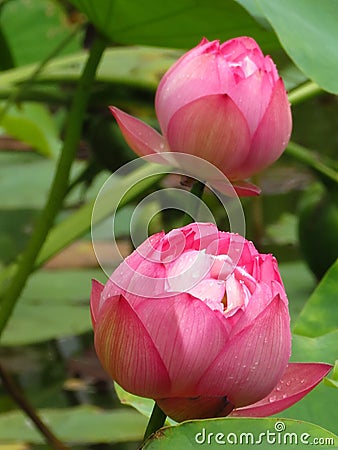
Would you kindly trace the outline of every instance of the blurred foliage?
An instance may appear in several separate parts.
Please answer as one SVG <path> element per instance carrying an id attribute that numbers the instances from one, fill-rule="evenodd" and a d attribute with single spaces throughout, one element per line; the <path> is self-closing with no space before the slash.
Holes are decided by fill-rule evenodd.
<path id="1" fill-rule="evenodd" d="M 0 196 L 0 295 L 20 261 L 18 257 L 28 242 L 37 217 L 46 201 L 64 137 L 70 105 L 92 41 L 92 24 L 108 38 L 108 46 L 100 63 L 95 84 L 91 86 L 90 99 L 64 205 L 38 258 L 35 269 L 45 266 L 31 276 L 2 338 L 0 352 L 1 361 L 51 428 L 74 449 L 89 449 L 89 444 L 105 443 L 107 449 L 128 449 L 141 439 L 146 420 L 141 415 L 119 404 L 110 381 L 100 367 L 93 351 L 90 317 L 88 307 L 91 277 L 104 281 L 105 275 L 99 267 L 91 248 L 90 235 L 91 214 L 96 196 L 107 177 L 135 157 L 121 137 L 107 107 L 113 104 L 139 116 L 156 126 L 153 104 L 156 87 L 164 72 L 186 49 L 196 45 L 203 38 L 225 40 L 235 36 L 250 35 L 274 58 L 288 89 L 312 88 L 293 108 L 294 127 L 292 139 L 311 151 L 308 156 L 337 172 L 338 116 L 337 97 L 330 93 L 338 93 L 336 0 L 288 0 L 283 2 L 235 0 L 175 0 L 159 2 L 154 0 L 131 1 L 117 0 L 2 0 L 0 4 Z M 334 362 L 337 358 L 338 309 L 337 262 L 338 250 L 337 185 L 318 169 L 318 164 L 308 164 L 287 150 L 278 162 L 257 178 L 264 194 L 256 199 L 243 199 L 248 235 L 262 251 L 274 253 L 278 258 L 289 301 L 293 333 L 293 360 Z M 156 187 L 179 185 L 179 180 L 164 178 L 150 166 L 115 178 L 111 189 L 100 206 L 95 231 L 104 254 L 111 239 L 110 213 L 119 206 L 115 229 L 121 247 L 127 254 L 131 249 L 129 237 L 130 218 L 137 203 Z M 0 392 L 0 449 L 6 444 L 16 445 L 18 449 L 44 449 L 41 438 L 3 388 Z M 337 433 L 336 413 L 337 391 L 322 383 L 311 394 L 285 412 L 283 416 L 312 422 Z M 176 212 L 168 211 L 162 216 L 155 216 L 151 223 L 151 232 L 174 226 L 180 218 Z M 226 229 L 227 219 L 210 192 L 203 195 L 221 228 Z M 142 176 L 147 180 L 135 186 L 120 205 L 115 204 L 126 185 Z M 150 204 L 138 218 L 138 224 L 146 223 L 156 209 L 156 204 Z M 319 436 L 326 433 L 310 426 L 305 430 Z M 182 436 L 185 425 L 167 432 Z M 248 431 L 247 422 L 238 421 L 243 430 Z M 288 432 L 295 426 L 293 422 L 287 422 Z M 207 426 L 219 426 L 215 420 Z M 129 397 L 124 403 L 133 404 Z M 114 259 L 109 266 L 119 263 Z"/>

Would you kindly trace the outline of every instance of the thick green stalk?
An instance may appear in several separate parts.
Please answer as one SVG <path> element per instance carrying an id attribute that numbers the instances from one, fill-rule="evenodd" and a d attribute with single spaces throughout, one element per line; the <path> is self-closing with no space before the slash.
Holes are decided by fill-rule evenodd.
<path id="1" fill-rule="evenodd" d="M 318 85 L 312 81 L 308 81 L 289 92 L 288 97 L 291 104 L 294 105 L 302 102 L 319 94 L 323 92 L 322 88 Z"/>
<path id="2" fill-rule="evenodd" d="M 332 182 L 338 183 L 338 172 L 333 168 L 323 163 L 316 154 L 316 153 L 307 149 L 291 141 L 290 141 L 286 150 L 286 153 L 291 156 L 300 161 Z"/>
<path id="3" fill-rule="evenodd" d="M 99 62 L 106 46 L 105 41 L 99 36 L 97 36 L 90 51 L 88 59 L 76 89 L 68 118 L 64 142 L 54 178 L 46 204 L 37 222 L 27 246 L 25 250 L 19 259 L 16 272 L 10 283 L 8 288 L 0 300 L 0 335 L 5 327 L 16 303 L 34 266 L 36 259 L 53 223 L 56 216 L 62 205 L 69 181 L 69 175 L 81 134 L 82 125 L 92 85 Z"/>
<path id="4" fill-rule="evenodd" d="M 145 432 L 144 437 L 144 441 L 152 434 L 160 429 L 165 423 L 166 417 L 167 417 L 160 407 L 155 403 L 154 407 Z"/>

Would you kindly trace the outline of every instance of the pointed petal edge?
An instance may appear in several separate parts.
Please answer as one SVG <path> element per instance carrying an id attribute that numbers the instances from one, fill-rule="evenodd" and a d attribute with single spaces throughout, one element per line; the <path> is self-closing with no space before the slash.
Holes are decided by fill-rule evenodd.
<path id="1" fill-rule="evenodd" d="M 160 153 L 161 151 L 165 151 L 165 143 L 164 139 L 156 130 L 137 118 L 115 107 L 111 106 L 110 110 L 114 116 L 123 135 L 127 143 L 136 154 L 140 156 L 145 156 Z"/>
<path id="2" fill-rule="evenodd" d="M 127 391 L 136 395 L 153 398 L 166 395 L 170 392 L 171 384 L 167 370 L 159 353 L 137 313 L 127 299 L 121 295 L 112 297 L 105 302 L 100 313 L 100 320 L 98 320 L 95 332 L 95 349 L 102 365 L 114 380 Z"/>
<path id="3" fill-rule="evenodd" d="M 266 417 L 280 412 L 288 408 L 303 398 L 308 393 L 317 386 L 320 382 L 329 372 L 332 368 L 331 364 L 319 363 L 289 363 L 285 372 L 280 381 L 270 394 L 261 400 L 249 406 L 237 409 L 231 412 L 230 416 L 247 417 Z M 293 380 L 293 386 L 289 383 Z M 295 392 L 290 392 L 291 389 Z"/>
<path id="4" fill-rule="evenodd" d="M 92 324 L 94 329 L 95 329 L 96 321 L 99 311 L 100 300 L 101 298 L 101 294 L 104 288 L 104 285 L 98 281 L 94 279 L 92 281 L 92 286 L 90 302 L 90 309 Z"/>

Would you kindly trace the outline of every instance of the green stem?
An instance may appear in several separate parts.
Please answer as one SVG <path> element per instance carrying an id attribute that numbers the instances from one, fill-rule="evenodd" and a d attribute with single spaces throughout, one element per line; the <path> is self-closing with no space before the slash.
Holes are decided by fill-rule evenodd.
<path id="1" fill-rule="evenodd" d="M 264 209 L 263 197 L 260 195 L 251 198 L 251 214 L 252 226 L 253 240 L 258 251 L 262 250 L 262 246 L 265 232 Z M 260 186 L 260 175 L 256 175 L 252 177 L 253 184 Z"/>
<path id="2" fill-rule="evenodd" d="M 144 441 L 152 434 L 160 429 L 165 423 L 166 418 L 167 416 L 166 415 L 157 404 L 156 402 L 155 404 L 145 432 L 143 441 Z"/>
<path id="3" fill-rule="evenodd" d="M 35 261 L 46 238 L 57 214 L 62 205 L 64 197 L 68 186 L 70 170 L 74 159 L 81 134 L 82 125 L 92 85 L 99 62 L 106 46 L 105 41 L 99 35 L 94 41 L 86 64 L 74 95 L 67 124 L 64 143 L 48 199 L 44 208 L 37 222 L 25 251 L 20 257 L 18 266 L 15 274 L 1 300 L 0 309 L 0 335 L 5 327 L 9 318 L 31 272 L 34 267 Z"/>
<path id="4" fill-rule="evenodd" d="M 194 215 L 193 220 L 196 216 L 197 218 L 200 202 L 199 204 L 199 199 L 201 199 L 204 191 L 205 185 L 204 183 L 198 180 L 193 184 L 190 192 L 196 196 L 195 203 L 192 207 L 192 211 L 193 209 Z M 183 219 L 181 227 L 182 226 L 188 225 L 191 221 L 192 219 L 190 215 L 186 213 L 185 214 L 183 218 Z"/>
<path id="5" fill-rule="evenodd" d="M 286 153 L 310 167 L 317 172 L 322 175 L 327 179 L 336 183 L 338 183 L 338 172 L 334 169 L 330 167 L 323 163 L 315 153 L 291 141 L 290 141 L 286 150 Z"/>
<path id="6" fill-rule="evenodd" d="M 20 408 L 25 412 L 41 435 L 42 435 L 47 443 L 55 450 L 70 450 L 70 448 L 57 438 L 54 434 L 46 425 L 41 419 L 33 407 L 24 395 L 20 388 L 16 385 L 11 377 L 7 371 L 0 365 L 0 378 L 3 384 L 7 391 Z"/>
<path id="7" fill-rule="evenodd" d="M 78 31 L 78 27 L 70 33 L 70 34 L 66 36 L 48 56 L 34 68 L 28 79 L 24 80 L 22 84 L 17 88 L 13 89 L 8 97 L 6 102 L 4 106 L 0 112 L 0 123 L 1 123 L 11 105 L 16 101 L 17 101 L 21 93 L 25 91 L 29 86 L 40 74 L 43 70 L 68 44 L 73 38 Z"/>
<path id="8" fill-rule="evenodd" d="M 309 81 L 305 83 L 289 92 L 288 97 L 291 104 L 294 105 L 304 101 L 310 98 L 323 92 L 322 88 L 318 85 L 311 81 Z"/>
<path id="9" fill-rule="evenodd" d="M 1 25 L 0 28 L 0 42 L 1 54 L 0 69 L 1 71 L 8 70 L 14 67 L 15 67 L 15 62 L 9 45 L 8 44 L 7 39 L 4 33 L 3 32 Z"/>

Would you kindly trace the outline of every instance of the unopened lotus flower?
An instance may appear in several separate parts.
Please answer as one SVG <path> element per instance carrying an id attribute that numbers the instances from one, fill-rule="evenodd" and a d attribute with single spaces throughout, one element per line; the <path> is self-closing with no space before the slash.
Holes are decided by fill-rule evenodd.
<path id="1" fill-rule="evenodd" d="M 133 394 L 154 399 L 166 414 L 178 421 L 189 419 L 231 415 L 265 416 L 279 412 L 299 400 L 317 384 L 330 371 L 331 365 L 318 363 L 289 363 L 291 342 L 288 304 L 276 260 L 272 255 L 260 254 L 251 242 L 236 234 L 219 231 L 215 225 L 206 223 L 195 223 L 166 233 L 158 233 L 149 238 L 121 263 L 104 286 L 96 281 L 92 282 L 91 311 L 95 337 L 95 348 L 102 365 L 116 382 Z"/>
<path id="2" fill-rule="evenodd" d="M 220 169 L 233 184 L 239 195 L 250 195 L 260 192 L 257 188 L 244 180 L 259 172 L 277 160 L 286 147 L 290 137 L 292 125 L 290 107 L 284 85 L 271 58 L 264 55 L 256 42 L 250 37 L 239 37 L 220 44 L 218 40 L 210 42 L 204 38 L 199 45 L 186 53 L 165 73 L 156 91 L 155 108 L 162 135 L 140 120 L 114 107 L 111 109 L 128 144 L 140 156 L 170 152 L 180 152 L 197 156 L 208 161 Z"/>

